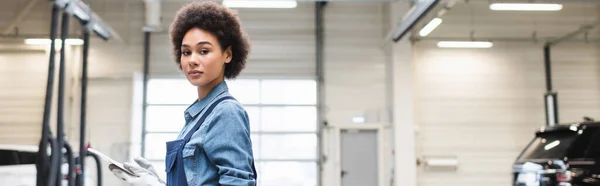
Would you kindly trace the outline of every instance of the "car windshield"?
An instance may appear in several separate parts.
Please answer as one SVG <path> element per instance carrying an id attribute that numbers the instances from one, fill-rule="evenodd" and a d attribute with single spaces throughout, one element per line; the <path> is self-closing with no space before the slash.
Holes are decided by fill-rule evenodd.
<path id="1" fill-rule="evenodd" d="M 519 162 L 528 161 L 542 160 L 555 159 L 561 159 L 567 156 L 567 151 L 577 137 L 577 133 L 570 131 L 564 131 L 562 132 L 557 132 L 543 133 L 537 136 L 536 137 L 531 144 L 527 147 L 523 153 L 518 159 Z"/>

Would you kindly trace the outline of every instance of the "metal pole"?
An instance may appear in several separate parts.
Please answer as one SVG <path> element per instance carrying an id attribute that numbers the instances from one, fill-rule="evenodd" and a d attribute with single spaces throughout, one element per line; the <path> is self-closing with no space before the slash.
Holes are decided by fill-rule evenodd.
<path id="1" fill-rule="evenodd" d="M 322 146 L 323 141 L 322 138 L 323 132 L 322 134 L 323 129 L 327 124 L 324 118 L 324 113 L 325 93 L 323 84 L 324 82 L 324 68 L 323 61 L 324 39 L 324 8 L 328 2 L 316 2 L 315 5 L 315 31 L 316 47 L 315 45 L 316 53 L 316 68 L 317 90 L 317 156 L 317 185 L 319 186 L 323 185 L 322 180 L 322 166 L 324 162 L 324 158 L 322 152 Z"/>
<path id="2" fill-rule="evenodd" d="M 147 108 L 146 110 L 147 104 L 147 88 L 149 72 L 149 62 L 150 42 L 150 38 L 151 32 L 144 32 L 144 41 L 143 72 L 143 85 L 142 106 L 142 138 L 141 153 L 142 157 L 145 157 L 145 145 L 144 145 L 146 141 L 146 120 Z"/>
<path id="3" fill-rule="evenodd" d="M 49 53 L 49 62 L 47 82 L 44 111 L 43 113 L 42 132 L 42 136 L 39 145 L 38 152 L 46 152 L 49 142 L 51 146 L 51 153 L 49 157 L 44 153 L 38 153 L 36 166 L 37 172 L 36 186 L 51 186 L 55 185 L 56 174 L 58 170 L 52 168 L 58 163 L 58 159 L 56 157 L 58 147 L 56 141 L 52 136 L 49 123 L 52 104 L 54 78 L 55 64 L 55 41 L 57 33 L 56 28 L 58 21 L 59 6 L 53 5 L 52 7 L 50 31 L 50 39 L 51 41 Z"/>
<path id="4" fill-rule="evenodd" d="M 545 46 L 544 44 L 544 62 L 545 72 L 546 86 L 546 90 L 547 92 L 551 92 L 552 90 L 551 69 L 550 58 L 550 45 L 546 44 Z"/>
<path id="5" fill-rule="evenodd" d="M 64 94 L 65 62 L 66 54 L 65 54 L 67 34 L 68 34 L 69 23 L 69 19 L 70 15 L 63 11 L 61 21 L 61 42 L 59 66 L 58 83 L 58 91 L 57 114 L 57 140 L 59 149 L 57 154 L 59 161 L 58 166 L 59 172 L 57 175 L 56 185 L 62 185 L 62 177 L 61 173 L 60 168 L 62 164 L 63 156 L 62 150 L 65 146 L 64 127 Z"/>
<path id="6" fill-rule="evenodd" d="M 79 186 L 85 186 L 85 162 L 87 151 L 85 142 L 86 124 L 86 116 L 87 94 L 87 72 L 89 44 L 89 32 L 86 28 L 82 29 L 83 35 L 83 42 L 84 40 L 82 51 L 82 66 L 81 89 L 81 94 L 80 117 L 80 138 L 79 142 L 80 148 L 79 154 L 80 160 L 80 166 L 81 172 L 79 182 Z"/>
<path id="7" fill-rule="evenodd" d="M 73 151 L 69 143 L 65 143 L 64 146 L 64 147 L 66 151 L 66 159 L 68 164 L 68 168 L 67 179 L 68 186 L 75 186 L 75 159 Z"/>
<path id="8" fill-rule="evenodd" d="M 600 20 L 593 22 L 593 23 L 581 26 L 580 28 L 556 39 L 546 42 L 544 46 L 544 62 L 545 70 L 546 88 L 546 92 L 544 96 L 546 114 L 546 118 L 547 122 L 546 125 L 551 126 L 557 125 L 559 122 L 558 114 L 557 93 L 553 91 L 551 76 L 551 60 L 550 47 L 562 42 L 569 40 L 578 35 L 586 32 L 592 29 L 598 25 L 600 25 Z"/>
<path id="9" fill-rule="evenodd" d="M 544 46 L 544 62 L 545 70 L 546 88 L 546 92 L 544 96 L 546 114 L 546 118 L 547 122 L 546 125 L 551 126 L 557 125 L 559 122 L 558 118 L 558 114 L 557 93 L 553 91 L 552 83 L 551 78 L 551 62 L 550 47 L 562 42 L 569 40 L 578 35 L 586 32 L 592 29 L 598 25 L 600 25 L 600 20 L 593 22 L 593 23 L 581 26 L 580 28 L 556 39 L 546 42 Z"/>
<path id="10" fill-rule="evenodd" d="M 544 64 L 545 70 L 546 88 L 546 92 L 544 96 L 546 121 L 546 126 L 553 126 L 558 124 L 558 112 L 557 97 L 557 93 L 553 91 L 552 83 L 551 68 L 551 58 L 550 51 L 551 44 L 547 42 L 544 46 Z"/>

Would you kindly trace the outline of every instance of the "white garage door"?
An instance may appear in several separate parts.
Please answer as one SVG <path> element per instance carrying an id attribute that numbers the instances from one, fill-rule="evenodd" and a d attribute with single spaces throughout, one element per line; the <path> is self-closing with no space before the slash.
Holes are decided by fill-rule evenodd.
<path id="1" fill-rule="evenodd" d="M 41 126 L 48 69 L 48 59 L 43 51 L 0 51 L 0 144 L 27 144 L 32 145 L 38 143 L 41 130 Z"/>

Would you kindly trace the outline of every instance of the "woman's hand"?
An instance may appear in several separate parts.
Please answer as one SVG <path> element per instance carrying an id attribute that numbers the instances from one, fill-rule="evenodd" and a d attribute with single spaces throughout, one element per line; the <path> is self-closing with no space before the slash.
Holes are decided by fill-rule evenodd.
<path id="1" fill-rule="evenodd" d="M 121 179 L 134 186 L 164 186 L 165 182 L 159 178 L 153 166 L 146 160 L 142 158 L 136 158 L 135 160 L 136 164 L 134 164 L 127 162 L 124 163 L 124 168 L 134 173 L 135 177 L 119 169 L 115 169 L 111 170 L 115 176 Z"/>
<path id="2" fill-rule="evenodd" d="M 156 171 L 156 170 L 149 161 L 141 157 L 136 157 L 135 159 L 134 157 L 135 164 L 136 162 L 138 166 L 149 171 L 150 172 L 158 178 L 160 182 L 165 183 L 165 181 L 161 180 Z M 129 164 L 128 162 L 127 164 Z"/>

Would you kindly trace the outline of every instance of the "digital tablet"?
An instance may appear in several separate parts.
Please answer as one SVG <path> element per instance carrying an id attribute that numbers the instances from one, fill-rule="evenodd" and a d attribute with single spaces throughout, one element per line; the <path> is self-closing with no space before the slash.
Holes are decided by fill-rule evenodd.
<path id="1" fill-rule="evenodd" d="M 112 171 L 114 169 L 118 169 L 132 176 L 137 176 L 136 174 L 130 171 L 124 167 L 122 163 L 116 161 L 102 153 L 94 149 L 90 148 L 88 148 L 87 151 L 94 154 L 98 156 L 105 162 L 109 164 L 108 168 Z"/>

